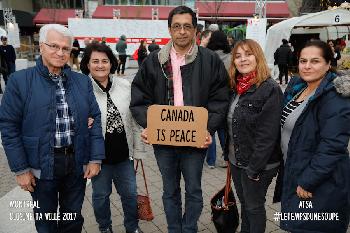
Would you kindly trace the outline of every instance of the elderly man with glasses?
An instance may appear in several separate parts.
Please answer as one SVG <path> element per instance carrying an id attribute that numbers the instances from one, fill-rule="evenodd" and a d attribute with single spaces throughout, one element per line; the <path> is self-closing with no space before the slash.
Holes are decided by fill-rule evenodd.
<path id="1" fill-rule="evenodd" d="M 85 192 L 86 178 L 91 178 L 99 173 L 101 160 L 105 158 L 104 148 L 99 107 L 94 96 L 90 79 L 86 76 L 72 71 L 67 64 L 72 47 L 73 37 L 70 31 L 64 26 L 55 24 L 47 24 L 40 29 L 40 48 L 41 56 L 37 61 L 35 67 L 15 72 L 9 81 L 0 106 L 0 127 L 4 149 L 11 169 L 15 174 L 18 185 L 25 191 L 29 191 L 36 204 L 34 211 L 36 229 L 40 233 L 69 232 L 73 233 L 81 232 L 83 223 L 81 212 Z M 94 124 L 87 125 L 90 117 L 94 119 Z"/>
<path id="2" fill-rule="evenodd" d="M 141 135 L 144 142 L 148 144 L 147 135 L 147 122 L 146 118 L 148 106 L 155 104 L 179 106 L 196 106 L 205 107 L 209 112 L 208 130 L 211 135 L 218 129 L 224 120 L 229 99 L 228 76 L 223 63 L 215 53 L 205 48 L 196 45 L 195 40 L 197 21 L 196 14 L 189 8 L 185 6 L 178 6 L 171 11 L 168 18 L 168 29 L 172 40 L 161 49 L 150 54 L 145 60 L 139 70 L 132 84 L 132 94 L 130 106 L 131 112 L 138 123 L 145 128 Z M 201 183 L 203 164 L 207 148 L 211 142 L 211 137 L 208 133 L 207 139 L 203 144 L 203 148 L 167 146 L 154 145 L 154 151 L 163 182 L 163 201 L 169 233 L 194 233 L 198 231 L 197 223 L 203 207 L 203 201 Z M 185 210 L 182 216 L 182 202 L 180 184 L 181 174 L 184 178 L 186 191 L 185 196 Z"/>

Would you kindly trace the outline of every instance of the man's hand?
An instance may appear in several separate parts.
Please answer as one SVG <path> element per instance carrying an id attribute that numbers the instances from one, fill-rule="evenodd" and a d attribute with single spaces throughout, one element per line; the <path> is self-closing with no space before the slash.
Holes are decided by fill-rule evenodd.
<path id="1" fill-rule="evenodd" d="M 34 188 L 36 185 L 35 178 L 31 172 L 29 171 L 27 172 L 16 176 L 16 180 L 18 185 L 25 191 L 34 192 Z"/>
<path id="2" fill-rule="evenodd" d="M 89 117 L 88 120 L 88 127 L 89 129 L 92 128 L 94 120 L 93 118 Z"/>
<path id="3" fill-rule="evenodd" d="M 99 163 L 89 163 L 86 168 L 86 170 L 84 174 L 84 179 L 86 178 L 90 179 L 95 176 L 100 172 L 100 168 L 101 168 Z"/>
<path id="4" fill-rule="evenodd" d="M 298 186 L 296 192 L 299 198 L 306 199 L 312 198 L 312 193 L 309 192 L 305 190 L 300 186 Z"/>
<path id="5" fill-rule="evenodd" d="M 146 128 L 142 130 L 141 134 L 141 138 L 144 143 L 149 144 L 150 144 L 148 140 L 147 129 L 148 128 Z"/>
<path id="6" fill-rule="evenodd" d="M 200 147 L 202 148 L 208 148 L 211 143 L 212 145 L 212 138 L 209 132 L 207 130 L 207 134 L 205 142 L 203 146 Z"/>

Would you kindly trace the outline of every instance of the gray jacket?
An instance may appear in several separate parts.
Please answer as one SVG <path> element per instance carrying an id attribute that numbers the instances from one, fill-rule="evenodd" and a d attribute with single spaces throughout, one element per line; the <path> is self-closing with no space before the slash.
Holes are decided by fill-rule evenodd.
<path id="1" fill-rule="evenodd" d="M 228 72 L 229 70 L 229 69 L 231 62 L 232 58 L 232 54 L 230 53 L 224 53 L 223 50 L 215 50 L 215 54 L 216 52 L 219 56 L 219 57 L 224 64 L 225 67 Z"/>
<path id="2" fill-rule="evenodd" d="M 117 44 L 116 45 L 116 49 L 119 55 L 126 55 L 126 51 L 127 47 L 126 39 L 125 35 L 122 35 L 119 40 Z"/>

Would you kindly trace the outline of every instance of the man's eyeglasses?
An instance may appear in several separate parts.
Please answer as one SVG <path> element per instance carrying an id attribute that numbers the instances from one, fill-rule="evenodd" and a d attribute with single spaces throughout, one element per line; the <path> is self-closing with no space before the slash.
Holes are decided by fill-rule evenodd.
<path id="1" fill-rule="evenodd" d="M 56 52 L 60 51 L 62 49 L 62 53 L 65 54 L 67 54 L 71 52 L 71 48 L 67 47 L 62 47 L 61 49 L 61 47 L 56 44 L 48 44 L 44 42 L 42 42 L 46 45 L 52 50 Z"/>
<path id="2" fill-rule="evenodd" d="M 193 25 L 189 24 L 185 24 L 183 25 L 179 24 L 175 24 L 171 26 L 171 29 L 175 31 L 181 31 L 181 29 L 184 29 L 184 31 L 190 31 L 194 29 Z"/>

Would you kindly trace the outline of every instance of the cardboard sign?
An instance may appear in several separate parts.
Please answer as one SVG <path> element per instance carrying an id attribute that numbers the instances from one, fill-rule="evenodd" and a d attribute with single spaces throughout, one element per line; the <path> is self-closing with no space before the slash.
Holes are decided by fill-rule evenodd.
<path id="1" fill-rule="evenodd" d="M 207 134 L 208 111 L 202 107 L 183 106 L 153 105 L 148 108 L 147 115 L 147 125 L 148 141 L 152 144 L 183 146 L 200 147 L 204 145 Z"/>

